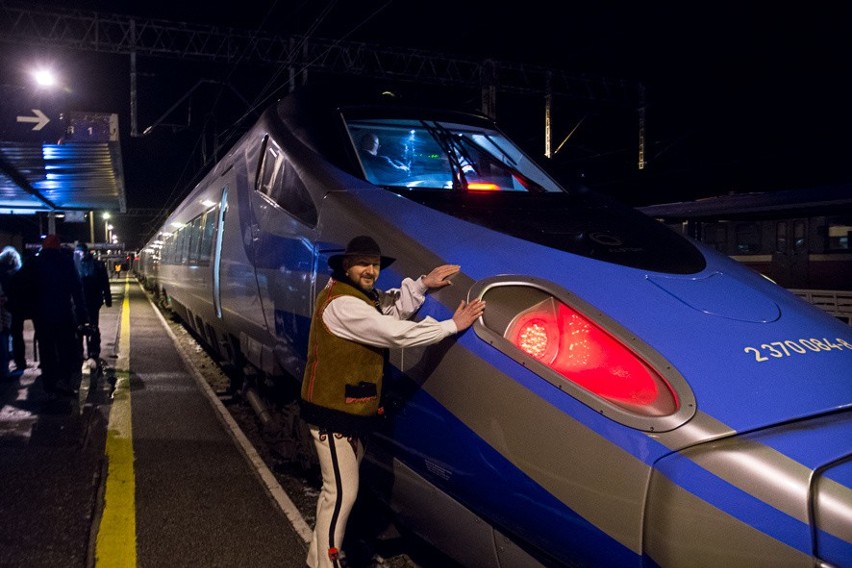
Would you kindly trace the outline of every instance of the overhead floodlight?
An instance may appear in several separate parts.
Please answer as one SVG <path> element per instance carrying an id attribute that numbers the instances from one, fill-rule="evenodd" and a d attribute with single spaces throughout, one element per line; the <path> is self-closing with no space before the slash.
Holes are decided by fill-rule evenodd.
<path id="1" fill-rule="evenodd" d="M 32 75 L 36 82 L 40 87 L 45 87 L 47 88 L 55 86 L 57 83 L 57 77 L 51 70 L 42 68 L 43 69 L 38 69 L 32 72 Z"/>

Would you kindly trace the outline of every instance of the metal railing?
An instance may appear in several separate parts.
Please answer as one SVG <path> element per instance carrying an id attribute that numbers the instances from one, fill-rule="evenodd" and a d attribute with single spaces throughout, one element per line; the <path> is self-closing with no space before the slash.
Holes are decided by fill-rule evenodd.
<path id="1" fill-rule="evenodd" d="M 790 289 L 790 291 L 817 307 L 846 323 L 852 326 L 852 292 L 848 291 L 828 290 L 820 290 Z"/>

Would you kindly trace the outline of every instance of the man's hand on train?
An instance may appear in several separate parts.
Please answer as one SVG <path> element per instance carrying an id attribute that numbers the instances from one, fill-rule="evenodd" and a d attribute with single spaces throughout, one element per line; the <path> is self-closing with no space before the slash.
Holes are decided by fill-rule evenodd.
<path id="1" fill-rule="evenodd" d="M 459 332 L 463 331 L 472 325 L 483 313 L 485 308 L 486 302 L 479 299 L 475 299 L 468 302 L 462 300 L 456 310 L 452 319 L 455 323 Z"/>
<path id="2" fill-rule="evenodd" d="M 459 272 L 460 268 L 460 265 L 446 264 L 434 268 L 429 274 L 422 276 L 422 282 L 427 288 L 432 289 L 441 288 L 452 284 L 450 278 Z"/>

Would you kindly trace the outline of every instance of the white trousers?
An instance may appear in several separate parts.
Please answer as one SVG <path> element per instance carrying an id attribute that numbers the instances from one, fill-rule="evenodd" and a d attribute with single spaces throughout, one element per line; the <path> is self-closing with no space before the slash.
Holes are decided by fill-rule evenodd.
<path id="1" fill-rule="evenodd" d="M 310 568 L 340 568 L 339 558 L 348 518 L 356 500 L 359 486 L 359 466 L 364 454 L 364 445 L 359 438 L 348 438 L 340 434 L 328 433 L 311 425 L 310 429 L 318 455 L 322 477 L 322 485 L 317 503 L 316 522 L 306 562 Z"/>

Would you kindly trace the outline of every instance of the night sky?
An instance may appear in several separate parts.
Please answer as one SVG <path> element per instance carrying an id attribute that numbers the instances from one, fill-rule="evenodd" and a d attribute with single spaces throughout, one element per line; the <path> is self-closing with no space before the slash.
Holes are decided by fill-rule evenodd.
<path id="1" fill-rule="evenodd" d="M 554 161 L 560 166 L 587 172 L 590 183 L 634 205 L 690 199 L 731 192 L 768 191 L 852 181 L 852 76 L 851 8 L 843 2 L 808 2 L 785 6 L 763 2 L 540 2 L 495 3 L 434 0 L 430 2 L 385 1 L 335 2 L 305 0 L 301 2 L 243 2 L 239 3 L 163 2 L 127 3 L 83 1 L 74 4 L 80 9 L 271 32 L 364 42 L 389 47 L 421 49 L 467 59 L 490 59 L 551 67 L 573 74 L 640 82 L 646 87 L 646 171 L 636 172 L 636 119 L 633 110 L 615 112 L 558 105 L 553 109 L 556 144 L 582 119 L 582 124 Z M 181 107 L 148 137 L 129 139 L 129 86 L 127 57 L 65 52 L 51 55 L 73 71 L 70 79 L 73 104 L 91 111 L 120 113 L 128 207 L 166 206 L 179 197 L 215 141 L 224 139 L 234 118 L 242 114 L 269 77 L 242 78 L 238 69 L 141 58 L 139 62 L 139 128 L 152 124 L 199 80 L 232 81 L 231 87 L 205 86 L 197 90 L 192 114 Z M 521 102 L 497 99 L 497 122 L 529 150 L 543 152 L 543 101 Z M 19 52 L 3 45 L 5 63 Z"/>

